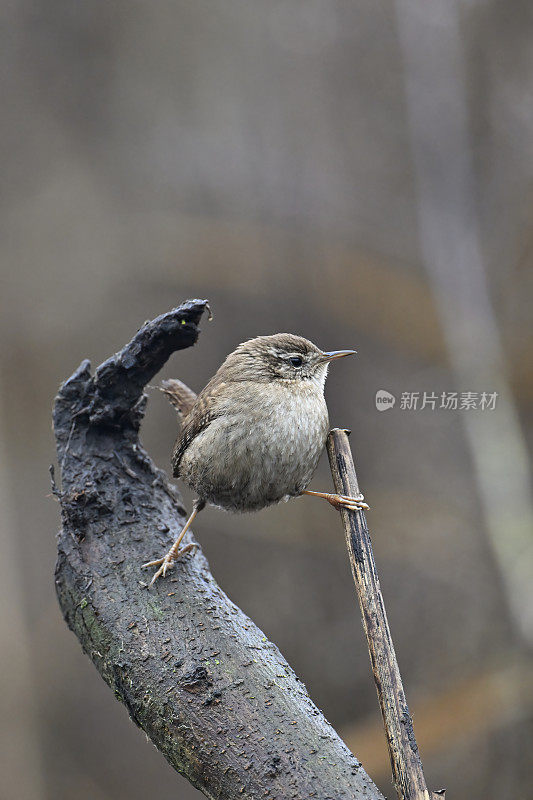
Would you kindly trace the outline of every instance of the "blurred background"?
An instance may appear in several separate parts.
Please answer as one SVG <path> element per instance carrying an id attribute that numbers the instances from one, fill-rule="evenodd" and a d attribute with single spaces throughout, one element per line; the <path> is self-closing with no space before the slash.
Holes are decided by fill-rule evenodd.
<path id="1" fill-rule="evenodd" d="M 50 495 L 48 467 L 55 457 L 50 414 L 56 388 L 87 356 L 95 366 L 125 343 L 143 322 L 191 297 L 208 297 L 214 313 L 194 349 L 175 354 L 161 376 L 180 377 L 198 391 L 237 342 L 255 335 L 287 330 L 307 336 L 326 349 L 357 348 L 358 358 L 332 366 L 326 389 L 332 424 L 350 427 L 360 482 L 371 509 L 368 515 L 384 596 L 429 786 L 447 787 L 450 800 L 533 799 L 533 538 L 530 461 L 533 387 L 532 273 L 533 249 L 533 8 L 526 0 L 327 0 L 105 2 L 20 0 L 2 4 L 2 158 L 0 418 L 0 668 L 4 684 L 0 702 L 0 797 L 6 800 L 138 800 L 155 791 L 160 799 L 201 797 L 159 755 L 113 697 L 61 619 L 53 584 L 58 507 Z M 387 753 L 340 522 L 328 504 L 302 498 L 252 516 L 233 516 L 209 509 L 194 529 L 223 588 L 281 648 L 312 696 L 386 795 L 393 797 Z M 153 390 L 141 439 L 158 465 L 166 468 L 177 428 L 174 411 Z M 316 490 L 332 486 L 325 458 L 312 484 Z M 395 395 L 395 407 L 379 411 L 374 398 L 381 389 Z M 497 394 L 495 406 L 483 407 L 482 393 Z M 440 399 L 457 391 L 457 407 Z"/>

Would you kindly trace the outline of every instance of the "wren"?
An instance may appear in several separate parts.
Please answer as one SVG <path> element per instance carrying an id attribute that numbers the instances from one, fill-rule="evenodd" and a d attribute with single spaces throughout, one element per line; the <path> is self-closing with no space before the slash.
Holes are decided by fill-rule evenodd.
<path id="1" fill-rule="evenodd" d="M 289 498 L 306 495 L 324 498 L 335 507 L 354 511 L 368 508 L 362 496 L 354 497 L 307 490 L 325 444 L 329 428 L 328 411 L 323 393 L 330 362 L 355 353 L 353 349 L 325 352 L 303 337 L 284 333 L 250 339 L 239 345 L 225 360 L 199 396 L 178 380 L 165 381 L 161 387 L 182 417 L 182 426 L 172 454 L 173 476 L 182 478 L 198 494 L 192 512 L 174 544 L 164 557 L 145 563 L 144 567 L 158 567 L 149 585 L 166 574 L 180 556 L 192 549 L 192 544 L 180 549 L 180 544 L 197 514 L 209 503 L 234 512 L 256 511 Z"/>

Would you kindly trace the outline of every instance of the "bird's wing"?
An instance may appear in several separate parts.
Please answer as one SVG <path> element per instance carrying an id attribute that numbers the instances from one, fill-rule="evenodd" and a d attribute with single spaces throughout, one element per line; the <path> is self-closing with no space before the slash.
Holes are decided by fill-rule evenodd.
<path id="1" fill-rule="evenodd" d="M 160 389 L 182 417 L 186 417 L 192 409 L 197 399 L 196 393 L 182 382 L 177 379 L 169 379 L 161 382 Z"/>
<path id="2" fill-rule="evenodd" d="M 196 436 L 208 426 L 212 420 L 220 416 L 224 411 L 225 402 L 224 393 L 225 384 L 216 374 L 198 396 L 188 415 L 184 418 L 182 428 L 175 445 L 172 455 L 173 476 L 178 478 L 181 459 L 188 447 Z"/>

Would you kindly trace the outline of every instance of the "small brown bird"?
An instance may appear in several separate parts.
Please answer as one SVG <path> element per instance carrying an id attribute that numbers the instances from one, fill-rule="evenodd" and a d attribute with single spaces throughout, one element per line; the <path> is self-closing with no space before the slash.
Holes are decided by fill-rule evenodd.
<path id="1" fill-rule="evenodd" d="M 159 567 L 152 579 L 150 585 L 169 570 L 180 556 L 191 550 L 193 544 L 180 549 L 180 544 L 196 515 L 209 503 L 234 512 L 255 511 L 295 496 L 308 495 L 324 498 L 336 508 L 343 507 L 351 510 L 368 509 L 363 496 L 353 497 L 307 490 L 325 443 L 329 428 L 328 412 L 324 396 L 324 388 L 330 361 L 356 353 L 352 350 L 324 352 L 307 339 L 291 334 L 282 333 L 251 339 L 239 345 L 227 358 L 199 395 L 177 380 L 165 381 L 161 387 L 182 417 L 182 427 L 172 454 L 173 475 L 184 479 L 198 494 L 191 514 L 175 543 L 164 557 L 147 563 L 144 567 Z"/>

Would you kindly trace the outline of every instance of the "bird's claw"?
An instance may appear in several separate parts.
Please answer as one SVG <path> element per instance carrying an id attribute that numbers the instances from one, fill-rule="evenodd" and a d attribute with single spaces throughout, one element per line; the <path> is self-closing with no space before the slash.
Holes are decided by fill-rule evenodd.
<path id="1" fill-rule="evenodd" d="M 340 509 L 342 508 L 353 511 L 364 511 L 369 509 L 369 505 L 365 502 L 362 493 L 355 497 L 353 497 L 335 494 L 330 494 L 327 499 L 335 508 Z"/>
<path id="2" fill-rule="evenodd" d="M 154 574 L 148 586 L 149 589 L 160 576 L 165 577 L 168 571 L 172 569 L 176 562 L 181 556 L 197 547 L 196 543 L 192 543 L 181 549 L 178 553 L 172 555 L 168 553 L 163 557 L 146 563 L 142 565 L 142 568 L 147 568 L 156 566 L 160 567 Z"/>
<path id="3" fill-rule="evenodd" d="M 148 562 L 142 565 L 143 568 L 147 568 L 157 566 L 159 566 L 159 568 L 154 574 L 149 584 L 150 588 L 160 576 L 165 577 L 168 571 L 174 566 L 175 562 L 175 558 L 168 558 L 168 555 L 163 558 Z"/>

